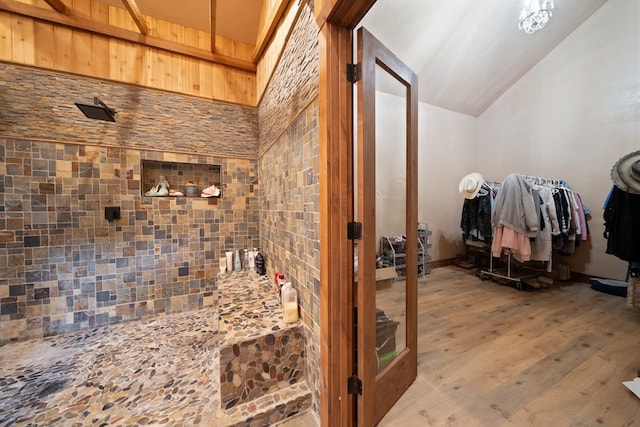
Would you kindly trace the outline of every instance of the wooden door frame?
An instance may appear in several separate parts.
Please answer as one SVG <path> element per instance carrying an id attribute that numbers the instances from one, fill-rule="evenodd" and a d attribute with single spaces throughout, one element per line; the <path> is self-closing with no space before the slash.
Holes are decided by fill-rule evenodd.
<path id="1" fill-rule="evenodd" d="M 347 223 L 354 218 L 353 187 L 354 183 L 353 164 L 353 115 L 352 84 L 346 80 L 346 66 L 353 60 L 352 31 L 376 0 L 315 0 L 316 21 L 320 29 L 319 38 L 320 63 L 319 102 L 320 190 L 320 318 L 320 357 L 321 361 L 320 416 L 322 426 L 354 426 L 353 414 L 354 404 L 353 397 L 347 393 L 347 381 L 353 373 L 354 359 L 351 350 L 354 344 L 352 303 L 353 299 L 353 243 L 347 239 Z"/>

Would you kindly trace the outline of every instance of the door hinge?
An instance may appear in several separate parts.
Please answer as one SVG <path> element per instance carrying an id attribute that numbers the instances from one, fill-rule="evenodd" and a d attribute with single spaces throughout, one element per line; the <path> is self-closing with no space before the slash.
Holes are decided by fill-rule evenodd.
<path id="1" fill-rule="evenodd" d="M 361 64 L 347 64 L 346 75 L 347 73 L 347 80 L 352 83 L 357 83 L 361 78 Z"/>
<path id="2" fill-rule="evenodd" d="M 347 229 L 348 235 L 348 239 L 351 240 L 357 240 L 361 238 L 362 232 L 362 223 L 358 222 L 350 222 L 347 224 L 348 230 Z"/>
<path id="3" fill-rule="evenodd" d="M 355 375 L 352 376 L 348 378 L 348 393 L 354 395 L 352 394 L 362 395 L 362 382 L 360 378 Z"/>

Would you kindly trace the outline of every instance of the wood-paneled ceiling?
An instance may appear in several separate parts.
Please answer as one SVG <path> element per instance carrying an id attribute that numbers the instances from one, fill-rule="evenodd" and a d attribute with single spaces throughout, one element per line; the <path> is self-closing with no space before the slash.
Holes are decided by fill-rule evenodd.
<path id="1" fill-rule="evenodd" d="M 131 31 L 92 21 L 91 17 L 74 9 L 73 0 L 0 0 L 0 10 L 44 21 L 97 33 L 127 41 L 138 43 L 218 63 L 248 71 L 255 71 L 257 63 L 263 53 L 281 18 L 293 0 L 102 0 L 96 0 L 111 6 L 126 9 L 138 31 Z M 209 33 L 211 38 L 211 53 L 155 37 L 150 32 L 148 21 L 150 17 Z M 223 54 L 218 51 L 216 35 L 255 47 L 250 61 Z"/>
<path id="2" fill-rule="evenodd" d="M 214 32 L 220 36 L 252 45 L 256 45 L 260 20 L 260 15 L 264 0 L 181 0 L 177 2 L 173 0 L 101 0 L 110 5 L 118 7 L 126 7 L 126 3 L 136 4 L 143 15 L 150 16 L 210 33 L 212 27 L 211 22 L 213 16 L 213 26 Z"/>

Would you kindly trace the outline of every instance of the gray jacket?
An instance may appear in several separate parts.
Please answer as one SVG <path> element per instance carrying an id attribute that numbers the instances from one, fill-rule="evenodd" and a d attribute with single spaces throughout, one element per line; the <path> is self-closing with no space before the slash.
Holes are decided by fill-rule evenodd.
<path id="1" fill-rule="evenodd" d="M 532 193 L 532 185 L 527 182 L 521 174 L 510 174 L 503 181 L 495 199 L 492 217 L 492 223 L 497 226 L 505 226 L 519 233 L 529 237 L 535 237 L 540 224 L 538 203 L 535 202 Z"/>

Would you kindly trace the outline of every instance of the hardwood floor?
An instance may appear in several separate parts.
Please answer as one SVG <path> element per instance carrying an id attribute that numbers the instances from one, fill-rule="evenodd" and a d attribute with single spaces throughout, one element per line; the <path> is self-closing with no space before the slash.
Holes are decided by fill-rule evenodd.
<path id="1" fill-rule="evenodd" d="M 640 312 L 627 307 L 624 298 L 594 291 L 585 283 L 562 283 L 534 292 L 521 291 L 489 281 L 482 281 L 471 271 L 452 266 L 437 269 L 419 281 L 418 320 L 418 376 L 415 382 L 378 425 L 387 426 L 640 426 L 640 400 L 621 383 L 640 376 Z"/>

